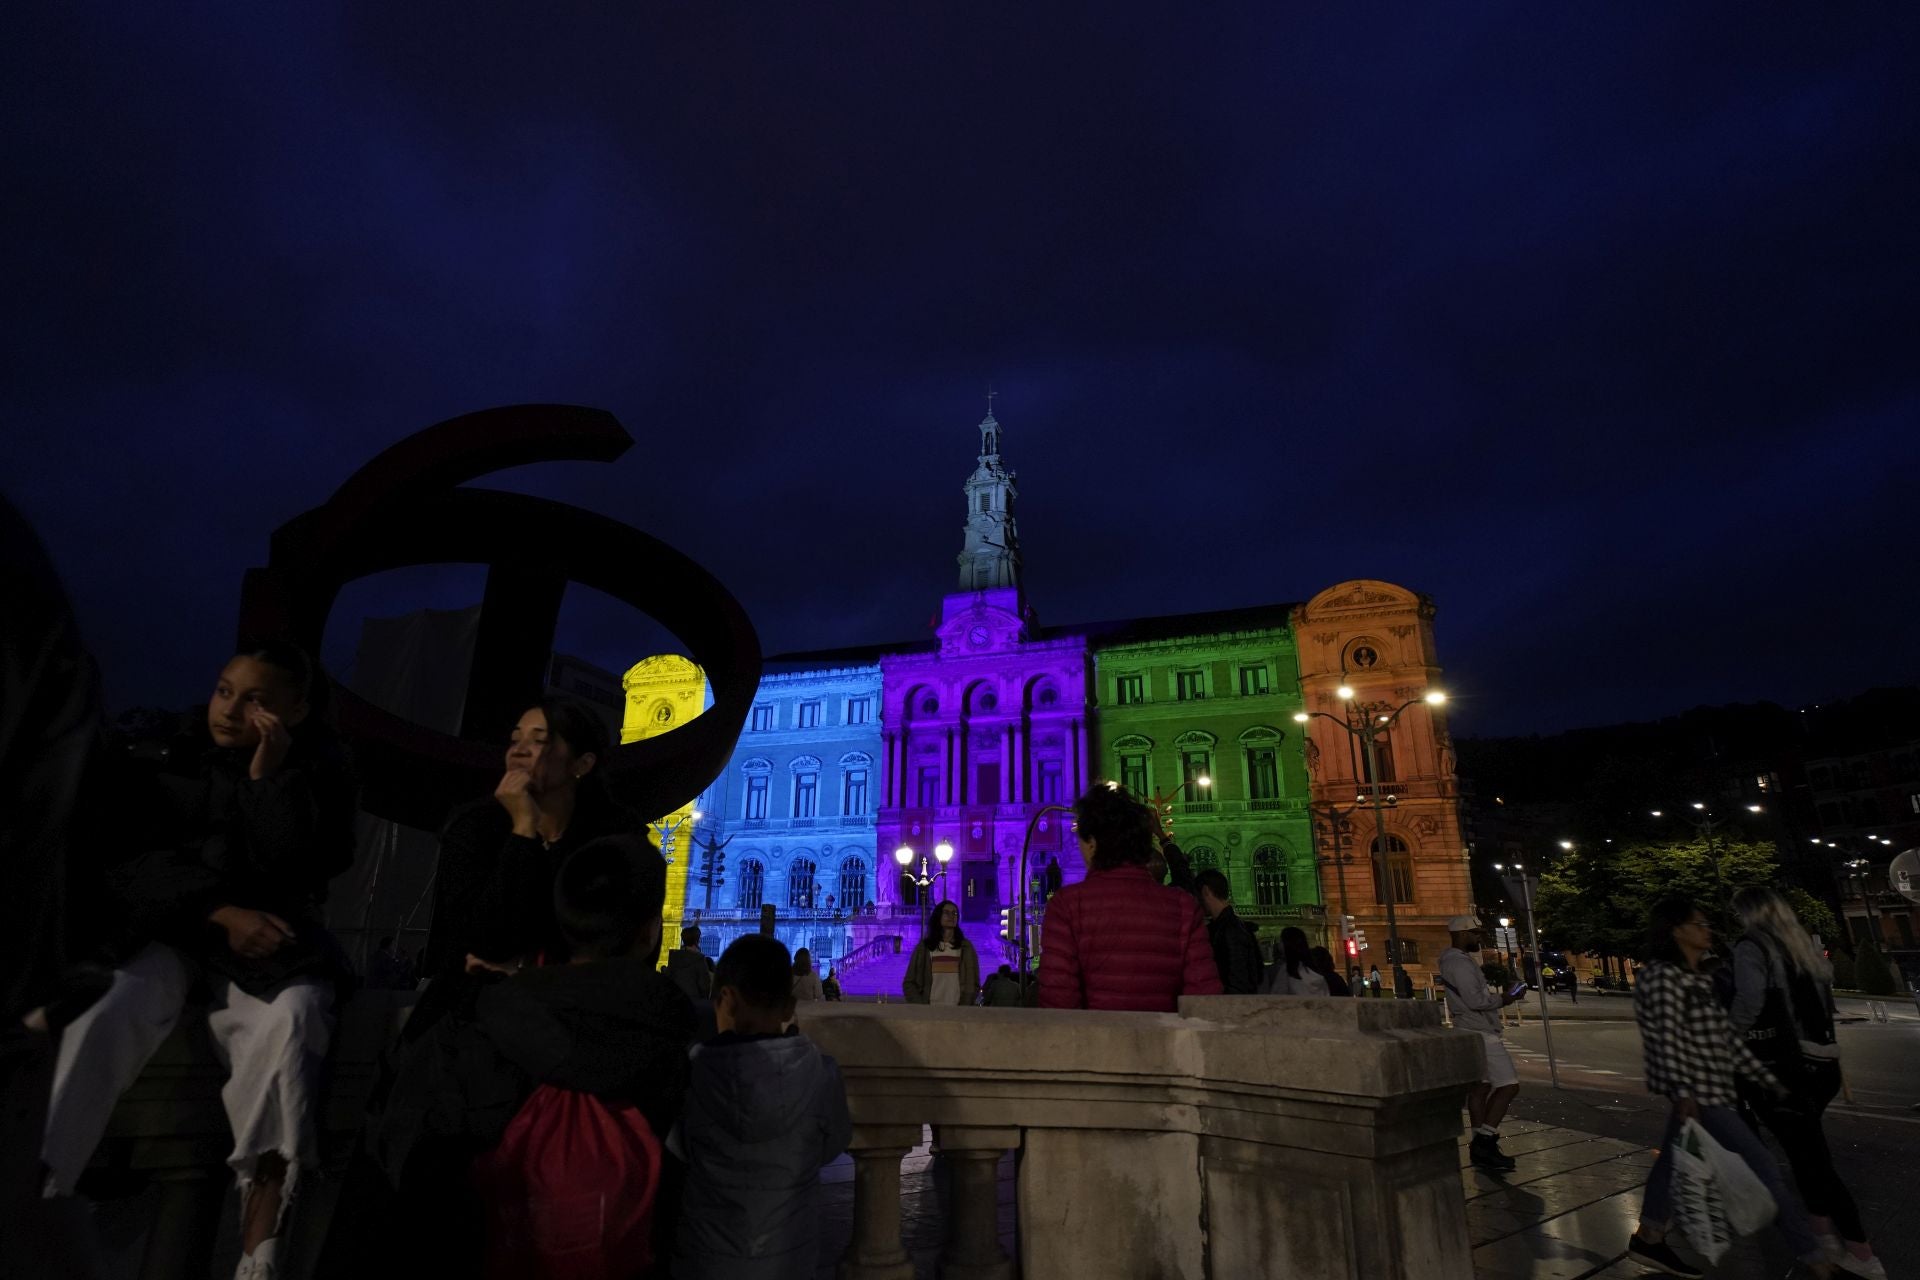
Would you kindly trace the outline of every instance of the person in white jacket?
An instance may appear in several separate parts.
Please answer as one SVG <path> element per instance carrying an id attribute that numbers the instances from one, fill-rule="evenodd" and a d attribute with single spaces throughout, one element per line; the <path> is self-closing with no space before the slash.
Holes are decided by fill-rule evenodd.
<path id="1" fill-rule="evenodd" d="M 1262 990 L 1266 994 L 1326 997 L 1329 993 L 1325 978 L 1311 966 L 1309 941 L 1304 931 L 1296 927 L 1287 927 L 1280 935 L 1281 950 Z"/>
<path id="2" fill-rule="evenodd" d="M 1523 995 L 1491 992 L 1479 960 L 1481 946 L 1480 921 L 1464 914 L 1448 920 L 1451 946 L 1439 955 L 1438 967 L 1453 1027 L 1480 1033 L 1486 1051 L 1483 1082 L 1469 1095 L 1468 1108 L 1473 1130 L 1469 1155 L 1475 1164 L 1494 1171 L 1511 1171 L 1516 1162 L 1498 1148 L 1498 1127 L 1519 1087 L 1515 1067 L 1503 1040 L 1499 1010 Z"/>

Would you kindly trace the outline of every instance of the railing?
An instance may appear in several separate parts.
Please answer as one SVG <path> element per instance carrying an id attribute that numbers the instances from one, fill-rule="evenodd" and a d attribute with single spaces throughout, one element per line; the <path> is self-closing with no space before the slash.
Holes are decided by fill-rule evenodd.
<path id="1" fill-rule="evenodd" d="M 1462 1101 L 1482 1073 L 1479 1037 L 1440 1026 L 1440 1006 L 1425 1002 L 1251 997 L 1184 998 L 1177 1014 L 835 1003 L 806 1005 L 801 1029 L 840 1062 L 854 1124 L 853 1231 L 837 1272 L 843 1280 L 910 1280 L 915 1272 L 901 1241 L 901 1160 L 929 1124 L 952 1186 L 941 1275 L 955 1278 L 1153 1280 L 1279 1275 L 1470 1280 L 1473 1274 L 1457 1151 Z M 224 1075 L 196 1018 L 190 1015 L 116 1107 L 103 1150 L 118 1167 L 154 1175 L 160 1200 L 146 1248 L 146 1275 L 205 1275 L 211 1215 L 232 1184 L 223 1159 L 232 1142 L 218 1095 Z M 403 1019 L 412 993 L 366 991 L 342 1009 L 325 1126 L 337 1161 L 350 1149 L 379 1053 Z M 1015 1198 L 1019 1258 L 1009 1258 L 998 1241 L 996 1166 L 1004 1153 L 1017 1150 Z M 328 1195 L 295 1201 L 307 1229 L 290 1232 L 294 1244 L 321 1239 Z M 311 1258 L 289 1258 L 288 1275 L 307 1275 Z"/>
<path id="2" fill-rule="evenodd" d="M 1169 807 L 1175 817 L 1191 815 L 1239 815 L 1251 813 L 1305 813 L 1309 802 L 1306 797 L 1292 798 L 1282 797 L 1253 800 L 1214 800 L 1191 802 L 1176 802 Z"/>
<path id="3" fill-rule="evenodd" d="M 1462 1100 L 1481 1074 L 1481 1048 L 1470 1034 L 1444 1030 L 1434 1004 L 1268 997 L 1185 998 L 1178 1014 L 848 1004 L 808 1006 L 802 1029 L 841 1064 L 854 1123 L 854 1233 L 838 1268 L 841 1280 L 910 1280 L 915 1271 L 901 1241 L 900 1162 L 929 1124 L 952 1183 L 941 1275 L 1003 1279 L 1097 1275 L 1115 1280 L 1272 1275 L 1469 1279 L 1473 1271 L 1456 1147 Z M 1005 1254 L 998 1235 L 996 1167 L 1007 1151 L 1016 1151 L 1017 1260 Z"/>
<path id="4" fill-rule="evenodd" d="M 885 935 L 871 939 L 838 959 L 834 964 L 842 976 L 857 971 L 870 961 L 885 955 L 896 954 L 902 942 L 900 935 Z"/>

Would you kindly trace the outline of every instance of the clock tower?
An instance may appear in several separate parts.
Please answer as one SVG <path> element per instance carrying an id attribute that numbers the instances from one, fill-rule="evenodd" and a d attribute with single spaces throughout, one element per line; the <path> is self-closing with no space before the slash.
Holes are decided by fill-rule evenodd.
<path id="1" fill-rule="evenodd" d="M 988 415 L 980 422 L 981 450 L 976 468 L 963 486 L 967 507 L 963 549 L 957 558 L 960 591 L 978 591 L 1020 587 L 1020 557 L 1014 513 L 1016 476 L 1005 468 L 1000 457 L 1001 426 L 993 416 L 990 393 Z"/>

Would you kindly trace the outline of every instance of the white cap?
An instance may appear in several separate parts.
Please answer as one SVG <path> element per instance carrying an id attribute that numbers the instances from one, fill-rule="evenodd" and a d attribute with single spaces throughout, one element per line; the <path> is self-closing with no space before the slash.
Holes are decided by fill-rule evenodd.
<path id="1" fill-rule="evenodd" d="M 1447 926 L 1448 930 L 1453 933 L 1461 933 L 1479 930 L 1482 926 L 1478 919 L 1470 915 L 1458 915 L 1449 919 Z"/>

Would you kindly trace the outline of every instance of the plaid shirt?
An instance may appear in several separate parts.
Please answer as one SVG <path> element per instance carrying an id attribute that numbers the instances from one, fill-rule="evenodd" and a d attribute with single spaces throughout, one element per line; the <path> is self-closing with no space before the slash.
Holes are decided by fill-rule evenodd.
<path id="1" fill-rule="evenodd" d="M 1735 1076 L 1753 1081 L 1771 1095 L 1785 1092 L 1779 1083 L 1733 1031 L 1726 1014 L 1714 997 L 1711 977 L 1667 962 L 1653 961 L 1638 971 L 1634 1002 L 1636 1021 L 1643 1044 L 1645 1084 L 1650 1092 L 1711 1106 L 1733 1106 L 1736 1101 Z"/>

